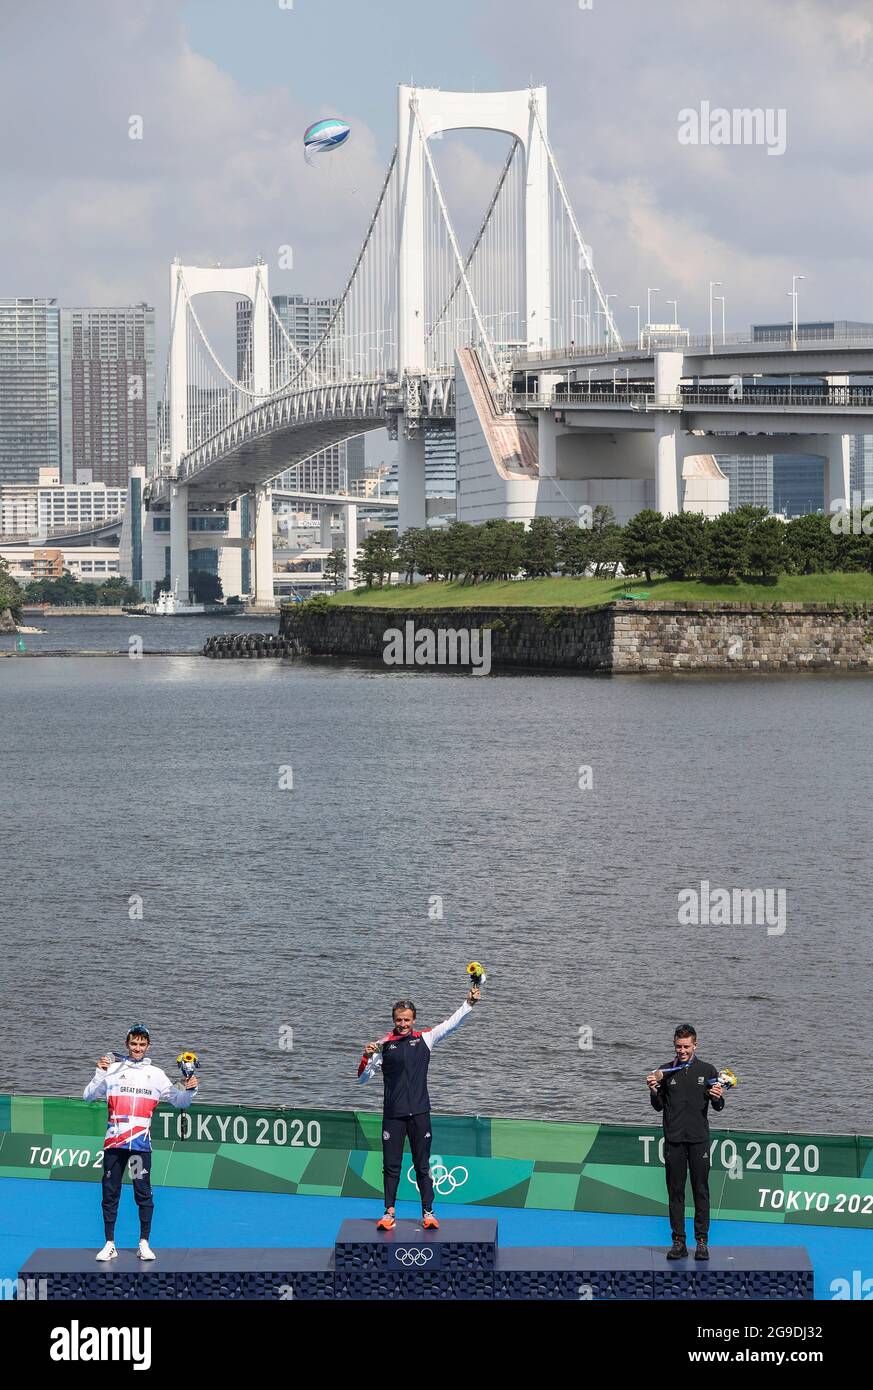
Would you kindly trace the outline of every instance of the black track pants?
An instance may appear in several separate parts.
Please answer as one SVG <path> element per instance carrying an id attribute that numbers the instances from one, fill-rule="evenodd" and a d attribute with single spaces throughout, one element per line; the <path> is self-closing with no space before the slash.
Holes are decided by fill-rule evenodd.
<path id="1" fill-rule="evenodd" d="M 709 1231 L 710 1209 L 709 1186 L 710 1158 L 708 1141 L 700 1142 L 665 1142 L 664 1150 L 671 1230 L 674 1237 L 685 1238 L 685 1194 L 687 1173 L 690 1168 L 691 1182 L 695 1213 L 694 1220 L 694 1234 L 696 1240 L 707 1239 Z"/>
<path id="2" fill-rule="evenodd" d="M 404 1144 L 408 1135 L 413 1163 L 422 1203 L 422 1211 L 432 1210 L 434 1192 L 430 1172 L 431 1128 L 430 1113 L 425 1113 L 399 1118 L 383 1119 L 383 1167 L 385 1204 L 386 1208 L 394 1206 L 401 1172 Z"/>
<path id="3" fill-rule="evenodd" d="M 154 1209 L 150 1175 L 152 1156 L 151 1151 L 134 1151 L 126 1149 L 104 1149 L 102 1189 L 102 1207 L 106 1240 L 114 1240 L 116 1218 L 124 1172 L 130 1161 L 132 1182 L 139 1215 L 141 1238 L 148 1239 L 150 1232 Z"/>

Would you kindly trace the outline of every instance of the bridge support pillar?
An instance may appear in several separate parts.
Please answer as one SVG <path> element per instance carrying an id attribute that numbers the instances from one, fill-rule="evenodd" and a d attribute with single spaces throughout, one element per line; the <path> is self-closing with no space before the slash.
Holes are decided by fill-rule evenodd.
<path id="1" fill-rule="evenodd" d="M 824 467 L 824 508 L 826 513 L 836 511 L 839 502 L 848 509 L 851 505 L 850 457 L 851 436 L 836 434 L 825 436 Z"/>
<path id="2" fill-rule="evenodd" d="M 178 596 L 180 600 L 187 601 L 189 597 L 188 499 L 188 487 L 181 483 L 174 483 L 171 488 L 170 505 L 170 590 L 174 590 L 178 581 Z"/>
<path id="3" fill-rule="evenodd" d="M 425 441 L 423 433 L 407 438 L 402 425 L 398 430 L 398 535 L 410 528 L 423 528 L 426 524 L 426 488 Z"/>
<path id="4" fill-rule="evenodd" d="M 557 477 L 557 439 L 561 427 L 556 423 L 555 412 L 548 410 L 541 410 L 538 416 L 538 465 L 540 477 Z"/>
<path id="5" fill-rule="evenodd" d="M 346 581 L 348 589 L 355 587 L 354 568 L 359 549 L 358 542 L 358 509 L 356 504 L 350 503 L 344 506 L 345 520 Z"/>
<path id="6" fill-rule="evenodd" d="M 329 551 L 333 548 L 332 529 L 332 512 L 326 509 L 321 511 L 320 522 L 320 542 L 321 546 Z"/>
<path id="7" fill-rule="evenodd" d="M 272 488 L 268 485 L 255 491 L 249 512 L 254 516 L 253 532 L 254 536 L 253 554 L 254 558 L 254 600 L 257 605 L 274 606 L 273 540 L 272 519 Z"/>
<path id="8" fill-rule="evenodd" d="M 660 411 L 655 414 L 655 445 L 656 509 L 666 516 L 678 513 L 680 509 L 682 451 L 679 445 L 678 412 Z M 656 396 L 673 398 L 678 395 L 683 369 L 683 354 L 679 352 L 662 351 L 654 353 L 654 383 Z"/>
<path id="9" fill-rule="evenodd" d="M 242 596 L 242 554 L 241 545 L 224 545 L 219 552 L 219 571 L 224 597 Z M 239 542 L 242 536 L 242 498 L 228 505 L 227 514 L 228 525 L 227 530 L 227 539 Z"/>
<path id="10" fill-rule="evenodd" d="M 655 417 L 655 467 L 656 493 L 655 508 L 665 517 L 679 512 L 679 470 L 681 463 L 678 441 L 677 414 L 659 411 Z"/>

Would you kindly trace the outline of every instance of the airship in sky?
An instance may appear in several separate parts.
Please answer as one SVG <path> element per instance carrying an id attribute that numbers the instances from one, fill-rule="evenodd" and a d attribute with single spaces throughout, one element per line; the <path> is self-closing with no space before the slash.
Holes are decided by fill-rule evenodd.
<path id="1" fill-rule="evenodd" d="M 304 152 L 307 163 L 313 164 L 313 155 L 332 152 L 348 141 L 351 132 L 349 125 L 337 118 L 327 118 L 315 122 L 308 126 L 303 135 Z"/>

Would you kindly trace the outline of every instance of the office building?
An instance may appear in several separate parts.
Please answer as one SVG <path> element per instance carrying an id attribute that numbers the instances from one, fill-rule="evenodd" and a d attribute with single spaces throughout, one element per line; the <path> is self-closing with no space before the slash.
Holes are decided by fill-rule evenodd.
<path id="1" fill-rule="evenodd" d="M 60 421 L 59 310 L 54 298 L 0 298 L 0 484 L 37 483 L 41 467 L 59 469 L 61 457 Z"/>
<path id="2" fill-rule="evenodd" d="M 62 308 L 60 315 L 61 436 L 62 445 L 61 478 L 71 484 L 82 469 L 89 469 L 94 480 L 115 488 L 126 488 L 132 467 L 154 468 L 157 426 L 154 310 L 144 303 L 126 307 Z"/>
<path id="3" fill-rule="evenodd" d="M 39 481 L 35 484 L 0 484 L 0 533 L 7 535 L 41 535 L 62 530 L 71 531 L 110 520 L 123 512 L 126 499 L 126 489 L 108 487 L 104 482 L 92 482 L 89 470 L 81 470 L 76 483 L 61 484 L 57 469 L 39 469 Z"/>

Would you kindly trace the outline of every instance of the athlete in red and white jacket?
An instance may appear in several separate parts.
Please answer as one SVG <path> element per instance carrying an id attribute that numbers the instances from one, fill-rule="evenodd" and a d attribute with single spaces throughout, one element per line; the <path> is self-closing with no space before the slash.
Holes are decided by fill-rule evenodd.
<path id="1" fill-rule="evenodd" d="M 128 1056 L 118 1061 L 109 1053 L 100 1058 L 93 1077 L 84 1090 L 84 1101 L 107 1099 L 108 1122 L 104 1145 L 103 1198 L 102 1202 L 106 1243 L 96 1258 L 104 1261 L 117 1257 L 114 1233 L 123 1174 L 129 1164 L 140 1221 L 139 1257 L 145 1259 L 155 1259 L 148 1242 L 154 1207 L 150 1180 L 151 1158 L 150 1126 L 153 1113 L 159 1102 L 166 1102 L 182 1110 L 189 1107 L 197 1091 L 196 1077 L 190 1077 L 183 1087 L 174 1086 L 164 1071 L 155 1065 L 147 1055 L 151 1036 L 143 1024 L 134 1024 L 127 1034 Z"/>
<path id="2" fill-rule="evenodd" d="M 147 1055 L 137 1059 L 129 1056 L 120 1061 L 110 1061 L 103 1057 L 82 1095 L 85 1101 L 107 1098 L 108 1120 L 104 1149 L 126 1149 L 138 1152 L 151 1151 L 150 1128 L 153 1112 L 161 1101 L 180 1109 L 187 1109 L 193 1100 L 197 1083 L 185 1090 L 172 1083 L 164 1071 L 155 1065 Z"/>

